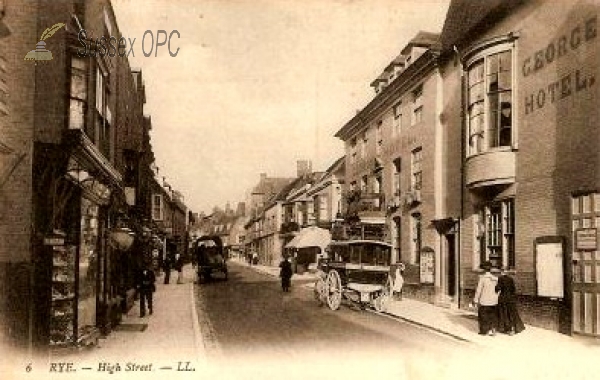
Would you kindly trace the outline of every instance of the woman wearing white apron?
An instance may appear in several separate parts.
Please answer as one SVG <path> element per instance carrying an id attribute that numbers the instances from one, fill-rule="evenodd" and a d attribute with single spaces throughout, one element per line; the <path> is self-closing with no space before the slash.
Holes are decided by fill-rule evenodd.
<path id="1" fill-rule="evenodd" d="M 402 275 L 403 270 L 404 271 L 405 267 L 403 263 L 399 263 L 396 268 L 393 285 L 392 292 L 398 300 L 402 300 L 402 288 L 404 283 L 404 279 Z"/>

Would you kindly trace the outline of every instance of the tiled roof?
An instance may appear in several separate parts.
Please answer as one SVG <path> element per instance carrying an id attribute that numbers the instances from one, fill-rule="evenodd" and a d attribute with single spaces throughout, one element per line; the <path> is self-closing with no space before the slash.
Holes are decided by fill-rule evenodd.
<path id="1" fill-rule="evenodd" d="M 294 178 L 278 178 L 275 177 L 271 178 L 263 178 L 253 190 L 252 189 L 252 194 L 273 194 L 277 192 L 286 185 L 290 182 L 294 180 Z"/>
<path id="2" fill-rule="evenodd" d="M 476 27 L 492 25 L 494 22 L 498 21 L 502 13 L 511 10 L 515 7 L 524 3 L 529 0 L 452 0 L 449 7 L 441 36 L 441 40 L 444 49 L 452 49 L 452 46 L 458 44 L 467 36 L 478 38 L 472 33 Z"/>
<path id="3" fill-rule="evenodd" d="M 324 175 L 326 175 L 332 172 L 340 165 L 344 163 L 345 163 L 345 157 L 347 156 L 343 156 L 339 158 L 331 165 L 325 170 Z"/>
<path id="4" fill-rule="evenodd" d="M 440 33 L 435 33 L 424 31 L 419 31 L 416 36 L 409 41 L 408 45 L 426 47 L 434 47 L 439 46 L 440 42 Z"/>

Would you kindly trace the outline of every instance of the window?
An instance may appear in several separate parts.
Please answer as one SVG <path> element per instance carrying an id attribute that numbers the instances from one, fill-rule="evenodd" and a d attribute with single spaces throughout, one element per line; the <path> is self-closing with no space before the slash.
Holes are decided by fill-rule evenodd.
<path id="1" fill-rule="evenodd" d="M 400 102 L 395 105 L 394 104 L 393 111 L 394 123 L 392 131 L 393 136 L 395 137 L 400 136 L 400 133 L 402 125 L 402 113 L 401 106 L 402 106 L 401 102 Z"/>
<path id="2" fill-rule="evenodd" d="M 403 259 L 402 254 L 402 238 L 401 219 L 399 218 L 394 218 L 393 221 L 394 221 L 395 241 L 395 246 L 397 262 L 399 262 Z"/>
<path id="3" fill-rule="evenodd" d="M 362 138 L 361 151 L 361 158 L 363 158 L 363 160 L 366 156 L 368 140 L 368 135 L 366 130 L 363 134 Z"/>
<path id="4" fill-rule="evenodd" d="M 421 213 L 416 213 L 411 215 L 411 259 L 411 264 L 418 264 L 420 261 L 420 254 L 422 243 L 422 232 Z"/>
<path id="5" fill-rule="evenodd" d="M 492 54 L 480 55 L 469 64 L 467 69 L 468 91 L 467 111 L 468 117 L 468 155 L 477 154 L 497 147 L 512 146 L 512 49 L 497 51 Z"/>
<path id="6" fill-rule="evenodd" d="M 419 85 L 413 92 L 413 114 L 412 121 L 411 125 L 414 125 L 422 121 L 423 113 L 423 86 Z"/>
<path id="7" fill-rule="evenodd" d="M 373 185 L 373 193 L 378 194 L 382 193 L 381 192 L 382 182 L 382 177 L 379 175 L 378 175 L 374 178 Z"/>
<path id="8" fill-rule="evenodd" d="M 479 257 L 479 263 L 489 260 L 495 268 L 515 268 L 515 233 L 514 226 L 515 222 L 514 207 L 514 200 L 511 199 L 503 201 L 490 203 L 481 208 L 475 218 L 477 233 Z"/>
<path id="9" fill-rule="evenodd" d="M 319 219 L 322 221 L 326 221 L 329 219 L 327 215 L 328 205 L 328 199 L 327 195 L 323 194 L 319 196 L 319 204 L 318 211 Z"/>
<path id="10" fill-rule="evenodd" d="M 379 155 L 382 153 L 383 138 L 382 137 L 382 124 L 383 124 L 382 120 L 379 120 L 376 127 L 376 139 L 377 143 L 376 148 L 376 154 Z"/>
<path id="11" fill-rule="evenodd" d="M 108 158 L 110 157 L 110 131 L 111 113 L 107 106 L 107 99 L 108 95 L 106 79 L 104 72 L 99 65 L 96 70 L 96 109 L 97 113 L 96 118 L 96 130 L 98 138 L 95 140 L 101 152 Z"/>
<path id="12" fill-rule="evenodd" d="M 350 140 L 349 145 L 350 154 L 351 160 L 350 159 L 351 164 L 355 164 L 357 159 L 357 141 L 356 137 L 355 137 Z"/>
<path id="13" fill-rule="evenodd" d="M 379 195 L 373 201 L 373 205 L 377 210 L 381 210 L 383 198 L 382 192 L 383 180 L 380 172 L 379 174 L 375 176 L 373 181 L 372 184 L 373 189 L 373 193 Z"/>
<path id="14" fill-rule="evenodd" d="M 85 117 L 87 105 L 87 63 L 85 59 L 77 57 L 72 57 L 71 62 L 70 102 L 69 123 L 69 129 L 77 129 L 84 130 L 89 137 L 94 141 L 95 133 L 92 131 L 86 129 Z"/>
<path id="15" fill-rule="evenodd" d="M 154 194 L 152 197 L 152 219 L 162 221 L 163 219 L 163 203 L 162 201 L 163 199 L 161 194 Z"/>
<path id="16" fill-rule="evenodd" d="M 411 152 L 411 190 L 415 191 L 416 190 L 422 190 L 422 149 L 420 146 Z"/>

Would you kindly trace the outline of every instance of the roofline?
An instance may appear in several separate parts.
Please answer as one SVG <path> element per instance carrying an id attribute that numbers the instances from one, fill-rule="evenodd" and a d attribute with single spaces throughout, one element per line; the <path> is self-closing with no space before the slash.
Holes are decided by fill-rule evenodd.
<path id="1" fill-rule="evenodd" d="M 370 240 L 362 240 L 358 239 L 360 240 L 335 240 L 330 243 L 330 245 L 345 245 L 360 244 L 364 244 L 366 243 L 371 244 L 380 245 L 392 248 L 393 246 L 390 244 L 382 241 Z"/>
<path id="2" fill-rule="evenodd" d="M 432 69 L 436 66 L 440 53 L 440 49 L 429 49 L 424 53 L 414 62 L 405 69 L 391 84 L 386 87 L 378 94 L 361 110 L 337 132 L 333 135 L 345 141 L 362 130 L 365 125 L 364 120 L 368 118 L 373 113 L 377 111 L 394 97 L 398 91 L 406 91 L 406 87 L 412 85 L 411 81 L 417 76 L 427 69 Z"/>

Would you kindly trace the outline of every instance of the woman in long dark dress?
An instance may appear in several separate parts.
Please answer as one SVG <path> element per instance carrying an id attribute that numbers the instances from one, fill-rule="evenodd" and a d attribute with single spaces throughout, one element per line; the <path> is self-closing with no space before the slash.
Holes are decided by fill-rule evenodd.
<path id="1" fill-rule="evenodd" d="M 498 327 L 500 332 L 506 333 L 511 335 L 522 332 L 525 328 L 525 327 L 519 315 L 516 304 L 517 300 L 516 295 L 516 288 L 514 280 L 504 271 L 503 271 L 496 286 L 496 291 L 499 291 L 498 304 Z"/>

